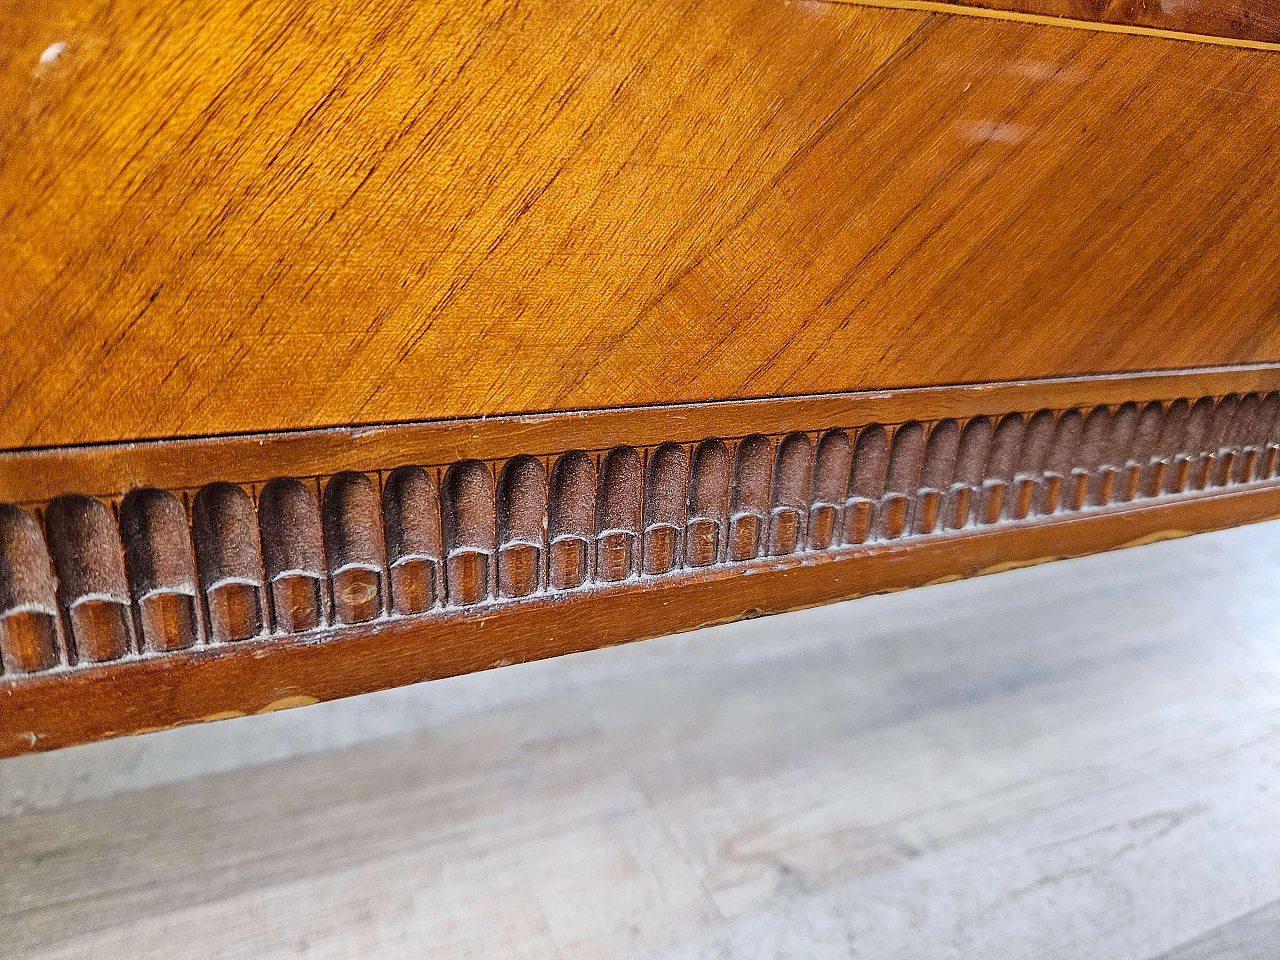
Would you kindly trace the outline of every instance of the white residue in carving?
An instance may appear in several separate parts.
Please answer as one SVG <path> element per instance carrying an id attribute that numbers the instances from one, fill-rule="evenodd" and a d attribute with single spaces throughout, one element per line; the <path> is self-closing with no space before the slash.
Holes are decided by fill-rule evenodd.
<path id="1" fill-rule="evenodd" d="M 52 63 L 57 60 L 66 49 L 67 43 L 59 41 L 51 44 L 42 52 L 39 58 L 39 64 L 44 65 Z"/>

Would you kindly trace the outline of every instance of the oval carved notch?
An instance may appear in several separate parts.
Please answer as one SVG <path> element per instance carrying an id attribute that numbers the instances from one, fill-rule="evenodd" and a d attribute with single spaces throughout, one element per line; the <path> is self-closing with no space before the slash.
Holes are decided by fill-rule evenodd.
<path id="1" fill-rule="evenodd" d="M 925 441 L 923 426 L 919 422 L 911 421 L 899 426 L 894 432 L 891 444 L 886 483 L 886 491 L 881 503 L 880 534 L 884 539 L 896 539 L 908 530 L 910 508 L 914 494 L 920 485 L 922 477 Z"/>
<path id="2" fill-rule="evenodd" d="M 1076 460 L 1083 437 L 1084 419 L 1079 410 L 1073 408 L 1065 411 L 1058 417 L 1054 442 L 1045 476 L 1042 500 L 1037 512 L 1050 515 L 1060 510 L 1072 509 L 1070 501 Z"/>
<path id="3" fill-rule="evenodd" d="M 790 433 L 779 443 L 776 461 L 770 527 L 770 554 L 777 556 L 793 553 L 804 542 L 805 534 L 806 509 L 808 505 L 811 481 L 812 450 L 809 437 L 802 433 Z"/>
<path id="4" fill-rule="evenodd" d="M 198 569 L 212 642 L 238 641 L 261 635 L 264 631 L 263 573 L 258 526 L 253 502 L 246 491 L 232 483 L 215 483 L 204 487 L 197 493 L 193 506 L 193 531 Z"/>
<path id="5" fill-rule="evenodd" d="M 1142 488 L 1145 496 L 1156 496 L 1162 493 L 1176 493 L 1185 488 L 1187 460 L 1183 453 L 1191 407 L 1187 399 L 1178 399 L 1170 404 L 1164 415 L 1160 434 L 1144 480 Z"/>
<path id="6" fill-rule="evenodd" d="M 446 550 L 446 579 L 449 602 L 456 605 L 474 604 L 491 597 L 489 579 L 495 545 L 495 522 L 493 490 L 490 471 L 486 465 L 476 460 L 467 460 L 454 465 L 445 475 L 443 498 L 443 528 Z"/>
<path id="7" fill-rule="evenodd" d="M 320 512 L 315 496 L 307 486 L 297 479 L 275 478 L 264 486 L 259 497 L 259 520 L 268 592 L 277 630 L 286 633 L 302 632 L 318 628 L 325 623 L 324 598 L 325 566 Z"/>
<path id="8" fill-rule="evenodd" d="M 1043 488 L 1056 427 L 1054 413 L 1049 410 L 1040 410 L 1031 417 L 1027 425 L 1013 485 L 1013 496 L 1007 506 L 1008 515 L 1015 520 L 1025 519 L 1033 513 L 1043 512 Z"/>
<path id="9" fill-rule="evenodd" d="M 545 470 L 536 458 L 522 455 L 508 462 L 502 471 L 497 504 L 498 512 L 499 562 L 498 578 L 500 595 L 504 597 L 523 597 L 535 592 L 540 588 L 542 547 L 547 526 L 547 484 Z"/>
<path id="10" fill-rule="evenodd" d="M 1007 500 L 1012 501 L 1010 489 L 1021 453 L 1025 432 L 1025 421 L 1019 413 L 1004 415 L 998 422 L 994 431 L 982 486 L 982 501 L 979 512 L 980 521 L 985 524 L 997 523 L 1004 515 Z"/>
<path id="11" fill-rule="evenodd" d="M 1269 392 L 1263 399 L 1260 430 L 1261 463 L 1257 471 L 1257 479 L 1266 479 L 1275 478 L 1280 470 L 1280 392 Z"/>
<path id="12" fill-rule="evenodd" d="M 683 564 L 680 554 L 686 517 L 688 462 L 685 450 L 680 444 L 668 443 L 658 447 L 650 457 L 647 472 L 644 511 L 644 566 L 646 574 L 659 575 L 668 572 Z"/>
<path id="13" fill-rule="evenodd" d="M 1184 442 L 1184 463 L 1180 465 L 1179 473 L 1183 476 L 1183 483 L 1179 490 L 1201 490 L 1208 484 L 1212 460 L 1208 451 L 1214 419 L 1215 403 L 1211 397 L 1201 397 L 1192 406 L 1188 419 Z"/>
<path id="14" fill-rule="evenodd" d="M 442 556 L 440 506 L 436 485 L 429 473 L 419 466 L 404 466 L 392 471 L 385 483 L 383 494 L 384 534 L 389 557 L 390 588 L 392 608 L 397 615 L 409 615 L 424 612 L 437 604 L 439 565 Z"/>
<path id="15" fill-rule="evenodd" d="M 993 428 L 990 420 L 983 415 L 968 421 L 961 432 L 956 464 L 955 479 L 951 487 L 947 512 L 948 529 L 961 529 L 969 524 L 977 506 L 978 495 L 985 477 L 993 436 Z"/>
<path id="16" fill-rule="evenodd" d="M 1106 497 L 1098 503 L 1125 502 L 1131 498 L 1130 484 L 1129 457 L 1132 452 L 1140 416 L 1137 403 L 1127 402 L 1118 407 L 1112 415 L 1106 449 L 1100 471 L 1105 474 Z"/>
<path id="17" fill-rule="evenodd" d="M 384 588 L 385 551 L 378 493 L 371 479 L 363 473 L 343 472 L 331 478 L 324 492 L 323 518 L 324 542 L 329 563 L 335 621 L 341 623 L 360 623 L 376 618 L 384 612 Z"/>
<path id="18" fill-rule="evenodd" d="M 1111 411 L 1106 405 L 1100 405 L 1093 408 L 1085 418 L 1079 452 L 1070 492 L 1069 505 L 1074 510 L 1082 509 L 1087 505 L 1097 506 L 1106 504 L 1110 498 L 1113 473 L 1104 466 L 1110 452 L 1111 424 Z"/>
<path id="19" fill-rule="evenodd" d="M 888 436 L 883 426 L 872 424 L 861 428 L 854 446 L 849 488 L 846 500 L 843 539 L 846 544 L 859 544 L 867 541 L 871 535 L 880 501 L 884 497 L 888 460 Z"/>
<path id="20" fill-rule="evenodd" d="M 1144 479 L 1154 461 L 1163 426 L 1164 412 L 1161 402 L 1153 401 L 1143 406 L 1138 416 L 1133 440 L 1129 450 L 1123 452 L 1127 457 L 1124 462 L 1124 500 L 1131 500 L 1144 495 Z"/>
<path id="21" fill-rule="evenodd" d="M 809 545 L 811 549 L 826 549 L 837 541 L 840 517 L 844 496 L 848 486 L 852 451 L 848 436 L 843 430 L 836 429 L 825 432 L 820 438 L 816 454 L 809 517 Z"/>
<path id="22" fill-rule="evenodd" d="M 198 641 L 197 590 L 194 556 L 186 515 L 182 504 L 169 492 L 152 487 L 132 490 L 123 500 L 120 514 L 127 572 L 144 650 L 156 652 L 188 648 Z"/>
<path id="23" fill-rule="evenodd" d="M 959 443 L 959 427 L 953 419 L 944 419 L 933 425 L 928 437 L 914 522 L 915 532 L 925 534 L 934 532 L 939 526 L 939 510 L 944 496 L 954 479 Z"/>
<path id="24" fill-rule="evenodd" d="M 1257 394 L 1251 393 L 1243 396 L 1237 409 L 1232 428 L 1232 446 L 1236 453 L 1236 460 L 1228 481 L 1232 483 L 1244 483 L 1254 479 L 1260 455 L 1260 434 L 1262 411 L 1261 399 Z"/>
<path id="25" fill-rule="evenodd" d="M 49 555 L 38 525 L 32 517 L 15 504 L 0 504 L 0 673 L 29 673 L 53 668 L 59 661 L 59 619 L 57 609 L 56 584 Z"/>
<path id="26" fill-rule="evenodd" d="M 740 440 L 734 452 L 728 554 L 730 560 L 739 561 L 752 559 L 760 555 L 761 539 L 770 500 L 770 481 L 771 453 L 769 441 L 761 435 L 753 435 Z"/>
<path id="27" fill-rule="evenodd" d="M 1241 400 L 1236 394 L 1227 394 L 1219 403 L 1216 409 L 1210 435 L 1209 456 L 1211 462 L 1207 482 L 1215 486 L 1223 486 L 1230 482 L 1237 453 L 1233 446 L 1234 425 Z"/>
<path id="28" fill-rule="evenodd" d="M 619 447 L 612 450 L 606 455 L 601 471 L 597 508 L 596 555 L 596 578 L 611 583 L 627 579 L 635 573 L 636 553 L 635 547 L 642 524 L 642 502 L 643 488 L 639 455 L 633 447 Z"/>
<path id="29" fill-rule="evenodd" d="M 583 451 L 571 451 L 559 457 L 553 470 L 549 517 L 550 535 L 549 578 L 552 589 L 571 589 L 582 585 L 589 577 L 590 544 L 594 535 L 596 495 L 596 470 L 592 459 Z"/>
<path id="30" fill-rule="evenodd" d="M 74 661 L 101 662 L 119 659 L 131 649 L 132 631 L 129 597 L 120 538 L 110 511 L 96 498 L 78 495 L 58 497 L 50 503 L 46 515 L 46 533 L 58 583 L 58 599 L 63 612 L 68 651 Z"/>
<path id="31" fill-rule="evenodd" d="M 720 440 L 705 440 L 695 448 L 692 460 L 686 533 L 686 561 L 689 567 L 703 567 L 716 563 L 720 556 L 721 536 L 727 517 L 730 471 L 730 460 L 727 446 Z"/>

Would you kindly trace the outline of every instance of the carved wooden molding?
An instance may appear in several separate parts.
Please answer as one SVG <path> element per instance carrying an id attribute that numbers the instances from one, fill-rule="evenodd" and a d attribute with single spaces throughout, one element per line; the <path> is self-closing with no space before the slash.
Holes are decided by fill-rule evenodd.
<path id="1" fill-rule="evenodd" d="M 425 644 L 438 626 L 523 608 L 585 610 L 602 594 L 645 596 L 664 584 L 708 584 L 820 561 L 836 571 L 845 560 L 981 535 L 1274 486 L 1280 471 L 1280 391 L 1149 396 L 1150 391 L 1226 382 L 1229 373 L 1165 375 L 1130 382 L 1137 400 L 1009 410 L 989 404 L 1000 389 L 957 388 L 959 415 L 877 422 L 817 423 L 813 428 L 714 436 L 698 432 L 698 423 L 724 423 L 722 411 L 683 407 L 687 431 L 664 441 L 528 452 L 439 463 L 371 462 L 361 471 L 251 479 L 235 474 L 236 457 L 228 458 L 227 474 L 190 488 L 143 486 L 100 496 L 64 492 L 42 501 L 0 505 L 0 692 L 19 693 L 29 686 L 141 670 L 155 682 L 157 666 L 183 669 L 228 656 L 268 657 L 288 647 L 334 644 L 346 636 L 421 627 Z M 17 454 L 27 464 L 77 456 L 64 450 Z M 848 397 L 806 400 L 811 409 L 849 410 Z M 355 683 L 352 692 L 407 680 L 375 678 Z M 1091 381 L 1074 381 L 1076 392 L 1107 393 Z M 929 391 L 903 391 L 895 400 L 906 406 Z M 104 721 L 100 735 L 138 727 Z M 870 592 L 851 581 L 837 595 Z"/>

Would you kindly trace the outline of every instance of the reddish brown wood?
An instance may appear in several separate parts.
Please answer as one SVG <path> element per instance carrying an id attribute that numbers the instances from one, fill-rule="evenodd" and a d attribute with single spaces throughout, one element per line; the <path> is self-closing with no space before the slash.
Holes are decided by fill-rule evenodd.
<path id="1" fill-rule="evenodd" d="M 1032 524 L 983 527 L 926 540 L 892 542 L 842 551 L 771 559 L 752 569 L 752 576 L 721 577 L 697 571 L 656 579 L 641 592 L 623 585 L 481 609 L 459 616 L 432 616 L 390 621 L 379 626 L 352 626 L 327 634 L 323 643 L 301 640 L 272 641 L 268 657 L 261 645 L 231 645 L 59 676 L 39 675 L 0 688 L 0 757 L 194 722 L 267 711 L 651 637 L 739 619 L 989 572 L 1280 516 L 1280 486 L 1218 491 L 1158 504 L 1140 501 L 1105 512 L 1050 518 Z"/>
<path id="2" fill-rule="evenodd" d="M 299 642 L 333 651 L 333 671 L 348 670 L 334 642 L 417 624 L 431 638 L 475 618 L 528 623 L 529 657 L 555 615 L 571 626 L 616 592 L 636 605 L 618 634 L 629 639 L 653 635 L 646 617 L 656 591 L 675 604 L 778 608 L 811 600 L 768 593 L 769 575 L 797 563 L 821 567 L 840 597 L 876 590 L 875 563 L 910 564 L 902 585 L 926 582 L 933 552 L 955 558 L 954 538 L 984 556 L 970 534 L 1015 529 L 1040 546 L 1047 524 L 1071 554 L 1113 543 L 1092 520 L 1133 506 L 1181 517 L 1189 498 L 1211 498 L 1216 507 L 1187 514 L 1212 527 L 1257 514 L 1256 500 L 1220 498 L 1223 492 L 1260 494 L 1280 489 L 1280 389 L 1238 389 L 1280 385 L 1280 368 L 1269 367 L 705 405 L 650 411 L 602 411 L 545 418 L 502 418 L 471 425 L 471 446 L 454 462 L 404 463 L 405 451 L 456 450 L 458 424 L 387 427 L 373 451 L 395 459 L 347 464 L 349 433 L 223 439 L 215 471 L 196 488 L 136 488 L 123 494 L 64 493 L 0 513 L 0 691 L 9 698 L 33 689 L 52 700 L 73 695 L 81 676 L 103 679 L 158 663 L 178 675 L 209 658 L 248 656 L 265 665 Z M 77 448 L 12 455 L 31 465 L 81 463 L 87 477 L 102 462 L 164 471 L 182 450 L 208 455 L 210 440 L 127 447 Z M 304 477 L 252 478 L 267 442 L 320 459 Z M 840 562 L 871 563 L 870 587 L 849 578 Z M 724 592 L 726 600 L 667 593 L 671 584 Z M 393 670 L 379 680 L 352 681 L 351 691 L 404 682 Z M 201 714 L 172 713 L 170 724 L 217 714 L 214 691 Z M 507 446 L 533 437 L 559 444 L 553 451 Z M 327 440 L 342 470 L 320 472 Z M 1000 406 L 1012 399 L 1036 405 L 1023 411 Z M 1015 536 L 1010 561 L 1025 556 Z M 679 430 L 654 443 L 657 428 Z M 169 703 L 167 678 L 156 694 Z"/>

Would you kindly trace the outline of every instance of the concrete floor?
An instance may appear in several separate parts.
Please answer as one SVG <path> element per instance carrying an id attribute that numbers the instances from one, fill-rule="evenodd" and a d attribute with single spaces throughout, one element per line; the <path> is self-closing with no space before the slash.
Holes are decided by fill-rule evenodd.
<path id="1" fill-rule="evenodd" d="M 617 958 L 1280 958 L 1280 525 L 1269 524 L 866 600 L 310 708 L 0 762 L 0 958 Z"/>

